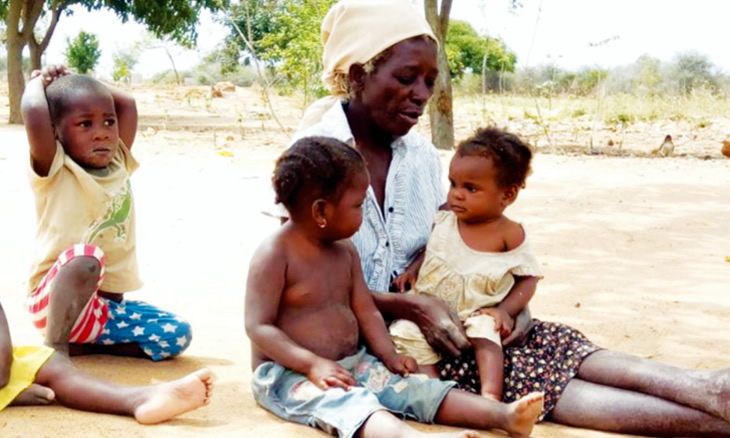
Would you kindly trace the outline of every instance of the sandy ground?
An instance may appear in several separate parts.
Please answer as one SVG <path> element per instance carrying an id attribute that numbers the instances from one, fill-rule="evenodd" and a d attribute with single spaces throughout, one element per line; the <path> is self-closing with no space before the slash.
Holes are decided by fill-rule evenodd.
<path id="1" fill-rule="evenodd" d="M 266 188 L 273 162 L 290 134 L 279 132 L 255 95 L 239 93 L 206 105 L 205 97 L 194 93 L 188 102 L 183 91 L 139 92 L 140 135 L 133 149 L 142 165 L 133 178 L 138 214 L 138 253 L 146 286 L 128 297 L 146 300 L 176 312 L 190 320 L 196 333 L 191 347 L 180 359 L 154 364 L 145 360 L 98 356 L 74 359 L 87 372 L 125 384 L 147 384 L 175 378 L 206 365 L 216 374 L 216 389 L 211 405 L 162 425 L 142 427 L 129 418 L 78 412 L 60 407 L 11 408 L 0 413 L 0 437 L 212 436 L 323 437 L 324 433 L 280 421 L 255 405 L 250 391 L 249 343 L 243 329 L 244 285 L 249 258 L 263 236 L 275 230 L 277 224 L 257 212 L 267 200 Z M 730 339 L 726 334 L 730 315 L 730 198 L 730 159 L 685 157 L 668 159 L 537 154 L 528 187 L 508 213 L 528 226 L 545 275 L 532 306 L 535 317 L 564 322 L 579 328 L 599 345 L 685 367 L 710 368 L 730 365 Z M 7 107 L 0 105 L 0 276 L 0 297 L 8 314 L 15 345 L 41 342 L 22 307 L 35 223 L 32 198 L 26 178 L 27 150 L 23 128 L 5 124 Z M 611 435 L 543 423 L 534 430 L 535 437 L 598 437 Z M 282 119 L 291 127 L 300 111 L 281 98 Z M 504 435 L 484 431 L 483 437 Z"/>

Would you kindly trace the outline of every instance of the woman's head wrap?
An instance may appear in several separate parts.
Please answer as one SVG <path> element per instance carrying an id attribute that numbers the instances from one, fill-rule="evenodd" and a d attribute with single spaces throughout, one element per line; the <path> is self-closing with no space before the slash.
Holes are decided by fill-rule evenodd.
<path id="1" fill-rule="evenodd" d="M 424 35 L 437 42 L 430 26 L 422 14 L 412 5 L 410 0 L 342 0 L 331 8 L 322 23 L 321 36 L 324 47 L 323 56 L 323 79 L 329 90 L 331 95 L 312 104 L 305 113 L 300 125 L 300 129 L 316 124 L 327 110 L 336 102 L 343 98 L 347 98 L 346 79 L 351 65 L 356 63 L 365 64 L 382 52 L 395 44 L 413 37 Z"/>

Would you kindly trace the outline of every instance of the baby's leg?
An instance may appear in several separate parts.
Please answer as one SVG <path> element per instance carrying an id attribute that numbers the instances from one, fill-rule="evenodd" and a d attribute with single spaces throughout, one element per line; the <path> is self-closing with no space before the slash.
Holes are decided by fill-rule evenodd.
<path id="1" fill-rule="evenodd" d="M 529 436 L 543 408 L 543 393 L 531 393 L 519 400 L 508 404 L 495 401 L 460 390 L 453 389 L 448 392 L 436 414 L 435 422 L 440 424 L 481 429 L 499 428 L 506 431 L 513 437 L 524 438 Z"/>
<path id="2" fill-rule="evenodd" d="M 476 361 L 478 366 L 481 383 L 481 395 L 488 398 L 498 401 L 502 401 L 503 375 L 504 359 L 501 347 L 493 342 L 484 338 L 469 338 L 474 346 Z"/>
<path id="3" fill-rule="evenodd" d="M 451 433 L 442 433 L 434 434 L 421 432 L 411 427 L 405 422 L 397 418 L 388 411 L 382 410 L 372 414 L 359 430 L 357 434 L 357 438 L 457 438 L 478 438 L 479 434 L 472 431 L 462 431 Z"/>
<path id="4" fill-rule="evenodd" d="M 55 393 L 56 399 L 60 404 L 74 409 L 112 414 L 134 416 L 141 424 L 152 424 L 162 422 L 181 414 L 208 404 L 212 389 L 212 378 L 209 370 L 202 369 L 177 380 L 157 385 L 143 386 L 121 386 L 89 375 L 74 367 L 65 356 L 55 354 L 43 365 L 36 378 L 36 383 L 48 387 Z"/>

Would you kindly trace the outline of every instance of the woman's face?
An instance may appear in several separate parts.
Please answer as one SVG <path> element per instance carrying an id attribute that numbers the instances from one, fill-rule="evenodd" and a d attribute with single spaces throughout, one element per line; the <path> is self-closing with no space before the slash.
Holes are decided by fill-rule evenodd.
<path id="1" fill-rule="evenodd" d="M 371 119 L 378 127 L 396 137 L 403 136 L 416 124 L 433 92 L 438 73 L 437 54 L 437 46 L 433 41 L 422 38 L 416 38 L 403 41 L 391 47 L 390 56 L 371 73 L 365 76 L 358 98 L 370 114 Z"/>

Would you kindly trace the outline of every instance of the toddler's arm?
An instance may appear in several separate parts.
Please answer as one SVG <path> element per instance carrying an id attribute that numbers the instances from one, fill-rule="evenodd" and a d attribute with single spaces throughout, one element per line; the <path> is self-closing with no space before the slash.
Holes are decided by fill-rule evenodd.
<path id="1" fill-rule="evenodd" d="M 7 384 L 9 380 L 10 371 L 12 363 L 12 345 L 7 320 L 1 304 L 0 305 L 0 389 L 4 388 Z"/>
<path id="2" fill-rule="evenodd" d="M 245 326 L 247 334 L 256 348 L 272 360 L 283 366 L 306 376 L 320 388 L 325 389 L 330 386 L 347 387 L 356 385 L 356 382 L 349 372 L 335 362 L 321 357 L 297 344 L 284 332 L 276 326 L 278 311 L 282 294 L 285 289 L 287 264 L 285 251 L 272 238 L 261 245 L 253 256 L 250 265 L 246 290 L 245 307 Z"/>
<path id="3" fill-rule="evenodd" d="M 135 100 L 133 96 L 111 85 L 105 83 L 104 85 L 108 88 L 114 100 L 120 138 L 124 143 L 130 150 L 136 137 L 138 118 L 138 114 Z"/>
<path id="4" fill-rule="evenodd" d="M 373 355 L 377 357 L 393 372 L 404 374 L 418 371 L 418 366 L 413 358 L 397 354 L 381 314 L 376 306 L 372 296 L 365 282 L 361 267 L 361 263 L 357 251 L 350 242 L 347 246 L 351 256 L 353 287 L 351 305 L 358 322 L 361 333 Z"/>
<path id="5" fill-rule="evenodd" d="M 30 148 L 31 164 L 35 172 L 40 176 L 47 176 L 53 161 L 56 150 L 56 136 L 45 94 L 45 86 L 56 76 L 67 74 L 65 69 L 50 69 L 46 68 L 41 72 L 34 72 L 33 77 L 27 84 L 21 100 L 21 109 Z"/>

